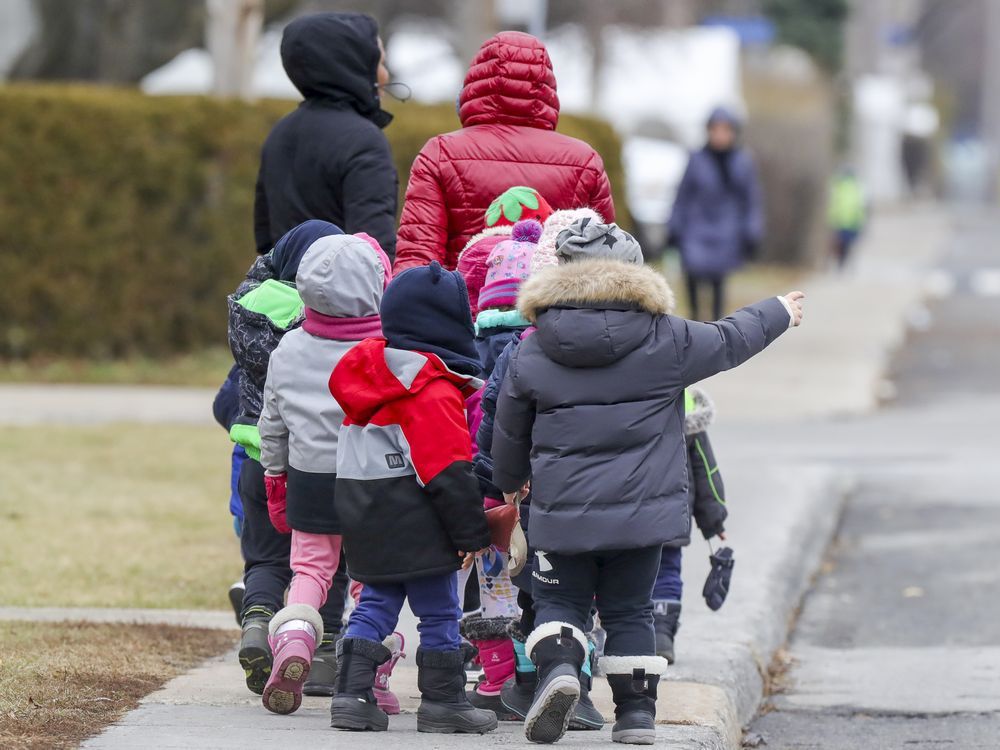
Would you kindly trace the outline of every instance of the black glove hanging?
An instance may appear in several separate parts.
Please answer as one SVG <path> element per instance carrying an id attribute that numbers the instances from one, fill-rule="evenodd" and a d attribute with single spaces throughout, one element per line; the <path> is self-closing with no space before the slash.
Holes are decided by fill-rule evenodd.
<path id="1" fill-rule="evenodd" d="M 707 605 L 711 610 L 716 611 L 721 607 L 725 600 L 729 590 L 734 562 L 733 551 L 730 547 L 723 547 L 709 555 L 711 569 L 703 588 L 703 595 Z"/>

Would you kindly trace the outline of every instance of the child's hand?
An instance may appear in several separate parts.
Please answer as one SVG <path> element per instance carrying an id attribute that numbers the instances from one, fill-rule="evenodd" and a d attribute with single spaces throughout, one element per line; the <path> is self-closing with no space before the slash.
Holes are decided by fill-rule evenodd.
<path id="1" fill-rule="evenodd" d="M 784 295 L 784 299 L 788 302 L 792 317 L 792 321 L 791 325 L 794 327 L 801 324 L 803 316 L 803 305 L 802 301 L 805 297 L 804 293 L 800 291 L 794 291 Z"/>
<path id="2" fill-rule="evenodd" d="M 721 541 L 725 541 L 727 537 L 725 531 L 722 531 L 717 534 L 717 536 Z"/>
<path id="3" fill-rule="evenodd" d="M 469 569 L 474 562 L 476 558 L 486 553 L 491 548 L 487 547 L 478 551 L 470 552 L 458 551 L 458 556 L 464 558 L 460 569 L 465 570 Z"/>
<path id="4" fill-rule="evenodd" d="M 522 501 L 530 492 L 530 479 L 521 489 L 513 493 L 503 493 L 505 503 L 509 505 Z"/>

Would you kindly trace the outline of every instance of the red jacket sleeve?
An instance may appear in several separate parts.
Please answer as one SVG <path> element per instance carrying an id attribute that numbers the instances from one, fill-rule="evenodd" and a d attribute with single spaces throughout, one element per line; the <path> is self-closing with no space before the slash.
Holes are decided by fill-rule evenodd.
<path id="1" fill-rule="evenodd" d="M 397 237 L 396 260 L 393 272 L 397 274 L 411 267 L 427 265 L 434 260 L 445 263 L 448 234 L 448 219 L 443 190 L 440 179 L 440 146 L 437 138 L 431 138 L 414 160 L 404 200 L 404 206 Z"/>
<path id="2" fill-rule="evenodd" d="M 615 209 L 611 191 L 611 186 L 600 155 L 595 152 L 587 165 L 587 169 L 592 181 L 589 199 L 587 205 L 601 215 L 607 224 L 615 221 Z"/>

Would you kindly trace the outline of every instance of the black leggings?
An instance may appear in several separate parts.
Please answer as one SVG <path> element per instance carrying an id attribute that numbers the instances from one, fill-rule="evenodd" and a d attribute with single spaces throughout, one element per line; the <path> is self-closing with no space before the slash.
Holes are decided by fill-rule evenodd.
<path id="1" fill-rule="evenodd" d="M 655 546 L 636 549 L 603 551 L 573 555 L 537 552 L 532 584 L 536 626 L 551 622 L 568 623 L 587 633 L 592 625 L 592 610 L 595 603 L 607 636 L 604 653 L 617 656 L 650 655 L 655 654 L 655 640 L 651 594 L 659 569 L 662 546 Z"/>
<path id="2" fill-rule="evenodd" d="M 724 313 L 724 276 L 696 276 L 686 272 L 685 277 L 690 304 L 691 318 L 695 320 L 703 320 L 700 316 L 699 293 L 699 287 L 706 284 L 711 286 L 712 294 L 712 320 L 718 320 L 722 318 Z"/>

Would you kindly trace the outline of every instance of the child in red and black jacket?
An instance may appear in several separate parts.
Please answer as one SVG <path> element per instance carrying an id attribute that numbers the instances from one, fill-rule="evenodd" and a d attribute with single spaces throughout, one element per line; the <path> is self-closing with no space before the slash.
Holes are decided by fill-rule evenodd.
<path id="1" fill-rule="evenodd" d="M 377 707 L 372 691 L 376 670 L 389 656 L 382 642 L 394 629 L 405 598 L 420 621 L 418 731 L 484 733 L 497 728 L 495 713 L 473 707 L 465 694 L 464 653 L 460 648 L 457 570 L 491 544 L 478 484 L 472 472 L 470 442 L 464 400 L 482 385 L 466 286 L 459 273 L 445 271 L 436 263 L 404 272 L 384 292 L 381 309 L 383 337 L 365 340 L 345 355 L 330 377 L 330 389 L 346 414 L 338 448 L 336 502 L 351 576 L 365 586 L 340 644 L 340 673 L 331 711 L 334 728 L 383 731 L 389 718 Z"/>

